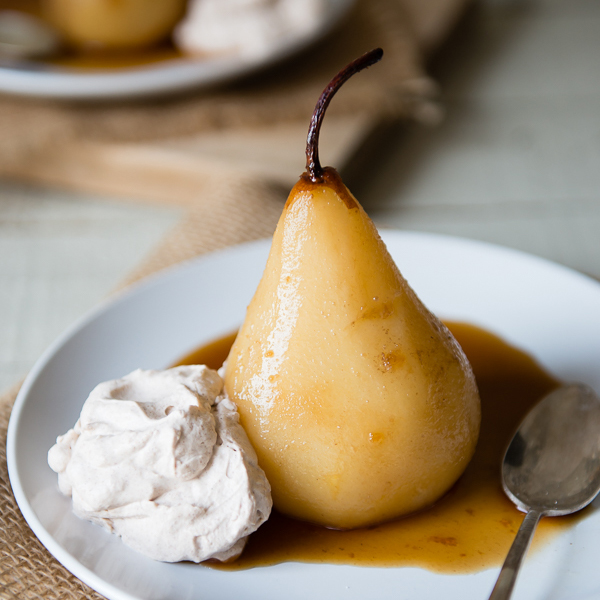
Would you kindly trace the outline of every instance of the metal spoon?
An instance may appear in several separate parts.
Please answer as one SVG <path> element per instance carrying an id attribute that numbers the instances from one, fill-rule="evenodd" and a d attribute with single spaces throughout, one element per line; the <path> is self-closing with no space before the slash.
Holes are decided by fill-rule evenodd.
<path id="1" fill-rule="evenodd" d="M 578 511 L 590 503 L 600 490 L 600 398 L 587 386 L 574 384 L 559 388 L 542 399 L 525 418 L 512 440 L 505 455 L 502 467 L 502 475 L 504 491 L 520 510 L 527 513 L 508 554 L 489 600 L 507 600 L 511 595 L 522 560 L 528 548 L 535 529 L 541 517 L 566 515 Z"/>

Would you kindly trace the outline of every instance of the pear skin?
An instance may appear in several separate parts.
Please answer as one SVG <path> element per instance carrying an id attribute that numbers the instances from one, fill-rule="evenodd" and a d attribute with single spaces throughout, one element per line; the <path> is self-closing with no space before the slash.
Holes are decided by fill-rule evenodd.
<path id="1" fill-rule="evenodd" d="M 423 509 L 438 500 L 461 475 L 475 451 L 480 425 L 480 400 L 473 372 L 462 350 L 446 327 L 423 305 L 401 275 L 369 217 L 332 168 L 323 169 L 316 181 L 305 173 L 290 194 L 277 227 L 265 271 L 227 361 L 225 384 L 271 485 L 275 507 L 284 514 L 329 527 L 344 529 L 368 526 Z"/>

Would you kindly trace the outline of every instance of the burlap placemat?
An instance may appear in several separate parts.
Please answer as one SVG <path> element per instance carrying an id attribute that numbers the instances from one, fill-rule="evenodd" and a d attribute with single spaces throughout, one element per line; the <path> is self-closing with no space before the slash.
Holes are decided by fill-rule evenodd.
<path id="1" fill-rule="evenodd" d="M 185 217 L 165 236 L 161 242 L 127 278 L 123 283 L 123 287 L 160 270 L 208 252 L 254 240 L 269 237 L 273 234 L 288 191 L 277 185 L 249 178 L 216 182 L 206 192 L 202 201 L 188 210 Z M 218 206 L 217 211 L 212 207 Z"/>
<path id="2" fill-rule="evenodd" d="M 419 100 L 431 89 L 423 75 L 421 61 L 401 0 L 363 0 L 343 27 L 331 38 L 289 65 L 269 71 L 255 81 L 247 81 L 199 96 L 156 101 L 137 105 L 87 105 L 73 106 L 0 98 L 0 160 L 21 160 L 30 151 L 70 136 L 85 139 L 135 140 L 171 136 L 203 129 L 309 115 L 316 98 L 333 73 L 361 52 L 377 45 L 385 46 L 386 60 L 349 84 L 332 107 L 339 112 L 359 110 L 385 111 L 415 116 L 419 109 Z M 183 219 L 128 278 L 124 285 L 171 265 L 209 251 L 272 235 L 287 192 L 269 182 L 238 178 L 217 179 L 206 185 Z M 0 397 L 0 598 L 64 600 L 101 597 L 72 575 L 47 552 L 26 524 L 16 504 L 9 485 L 6 461 L 6 435 L 10 412 L 18 391 L 17 386 Z M 447 7 L 465 5 L 465 0 L 445 0 Z M 441 0 L 436 0 L 433 5 L 440 7 Z"/>
<path id="3" fill-rule="evenodd" d="M 6 460 L 6 438 L 9 415 L 17 394 L 19 385 L 0 397 L 0 587 L 0 597 L 6 600 L 37 600 L 41 598 L 53 600 L 80 600 L 84 598 L 102 600 L 101 596 L 81 582 L 51 557 L 26 524 L 16 504 L 9 484 Z"/>

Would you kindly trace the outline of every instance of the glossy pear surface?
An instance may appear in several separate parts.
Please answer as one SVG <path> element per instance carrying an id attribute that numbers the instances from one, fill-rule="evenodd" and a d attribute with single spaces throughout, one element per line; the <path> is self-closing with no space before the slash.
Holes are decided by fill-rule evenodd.
<path id="1" fill-rule="evenodd" d="M 271 484 L 276 508 L 290 516 L 335 528 L 353 528 L 381 522 L 429 506 L 445 493 L 462 473 L 474 452 L 480 425 L 480 402 L 474 377 L 466 357 L 446 327 L 424 307 L 399 272 L 373 224 L 333 169 L 326 169 L 323 183 L 313 183 L 305 175 L 291 192 L 276 230 L 266 268 L 226 365 L 226 389 L 239 408 L 241 419 Z"/>

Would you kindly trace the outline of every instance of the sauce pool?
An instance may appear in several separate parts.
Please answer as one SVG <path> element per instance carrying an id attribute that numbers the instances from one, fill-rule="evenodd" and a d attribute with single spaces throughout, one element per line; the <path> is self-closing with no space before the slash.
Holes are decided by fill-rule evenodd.
<path id="1" fill-rule="evenodd" d="M 251 536 L 244 552 L 236 561 L 226 564 L 210 563 L 211 567 L 226 570 L 239 570 L 291 561 L 382 567 L 419 567 L 440 573 L 471 573 L 502 564 L 524 515 L 507 499 L 501 488 L 500 467 L 505 450 L 515 430 L 528 411 L 535 403 L 559 384 L 530 357 L 485 330 L 463 323 L 446 323 L 470 360 L 478 383 L 482 404 L 481 432 L 475 455 L 463 475 L 450 491 L 433 506 L 414 515 L 373 527 L 348 531 L 337 531 L 288 518 L 274 511 L 268 521 Z M 176 364 L 206 364 L 212 368 L 219 368 L 227 356 L 236 334 L 232 334 L 200 348 Z M 575 522 L 580 516 L 542 519 L 534 539 L 534 549 Z"/>

